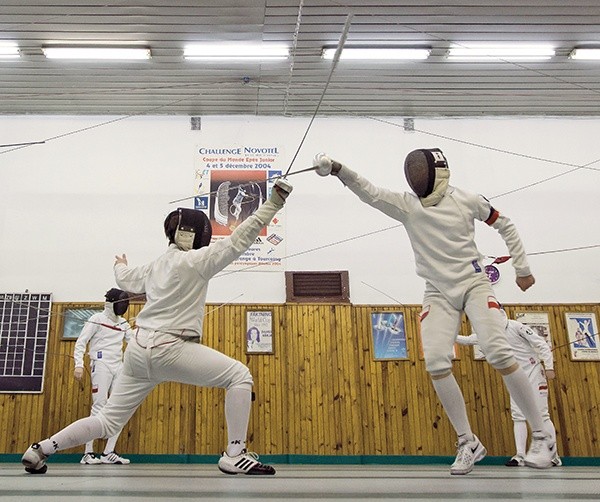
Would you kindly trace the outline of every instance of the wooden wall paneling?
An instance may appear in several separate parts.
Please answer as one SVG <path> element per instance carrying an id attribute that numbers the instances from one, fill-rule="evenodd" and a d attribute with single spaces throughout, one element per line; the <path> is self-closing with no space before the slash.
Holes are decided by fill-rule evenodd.
<path id="1" fill-rule="evenodd" d="M 342 419 L 340 415 L 335 419 L 335 413 L 331 413 L 335 408 L 337 391 L 332 386 L 332 378 L 337 371 L 337 362 L 330 348 L 334 348 L 337 340 L 335 326 L 335 314 L 331 305 L 325 304 L 314 306 L 311 313 L 312 320 L 310 341 L 313 364 L 313 374 L 311 379 L 314 384 L 311 405 L 315 420 L 313 426 L 315 432 L 314 441 L 314 450 L 321 454 L 340 454 L 336 449 L 339 434 L 335 431 L 341 425 L 338 421 Z"/>

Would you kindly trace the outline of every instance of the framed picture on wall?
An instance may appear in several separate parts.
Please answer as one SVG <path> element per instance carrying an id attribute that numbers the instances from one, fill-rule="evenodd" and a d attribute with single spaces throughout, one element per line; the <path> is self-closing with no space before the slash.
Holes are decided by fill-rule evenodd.
<path id="1" fill-rule="evenodd" d="M 246 312 L 246 329 L 245 333 L 246 349 L 246 353 L 251 354 L 270 354 L 274 353 L 273 340 L 273 312 L 270 310 L 252 310 Z"/>
<path id="2" fill-rule="evenodd" d="M 408 355 L 404 316 L 403 312 L 371 312 L 371 332 L 373 344 L 373 348 L 374 360 L 397 360 L 408 359 Z"/>
<path id="3" fill-rule="evenodd" d="M 571 352 L 571 359 L 575 361 L 579 361 L 600 360 L 600 353 L 597 323 L 595 313 L 565 313 L 567 329 L 569 339 L 569 345 Z"/>
<path id="4" fill-rule="evenodd" d="M 94 314 L 102 312 L 104 308 L 76 307 L 64 307 L 58 312 L 62 319 L 62 340 L 73 340 L 77 339 L 86 321 Z"/>
<path id="5" fill-rule="evenodd" d="M 524 324 L 533 330 L 537 334 L 546 340 L 550 348 L 552 348 L 552 339 L 550 329 L 548 313 L 546 312 L 517 312 L 515 315 L 515 320 Z"/>

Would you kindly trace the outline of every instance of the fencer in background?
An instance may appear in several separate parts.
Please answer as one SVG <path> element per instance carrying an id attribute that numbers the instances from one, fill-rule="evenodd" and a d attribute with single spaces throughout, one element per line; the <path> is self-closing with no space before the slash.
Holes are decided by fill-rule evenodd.
<path id="1" fill-rule="evenodd" d="M 92 399 L 91 416 L 95 416 L 105 405 L 116 380 L 121 372 L 123 363 L 123 341 L 129 342 L 131 334 L 131 327 L 123 317 L 129 306 L 128 294 L 120 289 L 112 288 L 105 295 L 106 302 L 103 311 L 92 315 L 84 325 L 82 330 L 76 341 L 74 351 L 74 359 L 75 363 L 74 376 L 76 380 L 81 381 L 84 374 L 84 356 L 87 350 L 90 360 L 91 386 Z M 114 450 L 121 431 L 116 434 L 107 439 L 103 453 L 99 455 L 94 454 L 94 440 L 89 441 L 85 446 L 85 452 L 79 463 L 84 464 L 129 464 L 130 460 L 122 457 Z"/>
<path id="2" fill-rule="evenodd" d="M 555 427 L 550 417 L 548 403 L 548 380 L 555 379 L 554 362 L 552 352 L 548 344 L 544 338 L 522 323 L 508 318 L 504 309 L 499 309 L 505 328 L 506 339 L 512 348 L 516 360 L 526 373 L 535 395 L 537 404 L 542 413 L 546 434 L 551 437 L 553 442 L 556 442 L 556 432 Z M 511 467 L 520 467 L 525 465 L 525 461 L 528 433 L 525 416 L 513 399 L 511 397 L 511 415 L 513 422 L 516 453 L 505 465 Z M 474 345 L 479 343 L 478 335 L 474 333 L 468 336 L 457 336 L 457 343 L 464 345 Z M 562 462 L 556 450 L 552 462 L 552 466 L 561 466 Z"/>
<path id="3" fill-rule="evenodd" d="M 172 381 L 200 386 L 225 388 L 225 416 L 227 424 L 228 445 L 218 462 L 219 470 L 228 474 L 275 475 L 274 467 L 260 463 L 257 455 L 246 450 L 246 440 L 251 404 L 252 375 L 244 364 L 200 343 L 202 335 L 207 290 L 210 279 L 244 253 L 254 242 L 260 232 L 283 206 L 292 188 L 287 181 L 280 179 L 275 183 L 268 200 L 263 204 L 228 236 L 211 244 L 212 229 L 209 218 L 201 211 L 181 208 L 169 214 L 163 225 L 169 244 L 167 251 L 153 262 L 137 267 L 129 267 L 125 255 L 117 256 L 114 269 L 117 284 L 129 292 L 146 294 L 146 303 L 136 318 L 136 330 L 126 350 L 123 371 L 106 405 L 96 416 L 81 419 L 45 440 L 32 444 L 21 459 L 28 473 L 43 473 L 47 471 L 46 459 L 53 453 L 82 444 L 95 438 L 114 435 L 125 425 L 148 394 L 161 382 Z"/>
<path id="4" fill-rule="evenodd" d="M 422 342 L 426 366 L 437 394 L 458 436 L 456 459 L 450 469 L 451 474 L 467 474 L 488 451 L 473 433 L 467 415 L 463 395 L 452 373 L 453 347 L 464 310 L 478 334 L 488 356 L 488 362 L 501 373 L 511 396 L 523 411 L 532 429 L 532 444 L 525 460 L 527 465 L 539 468 L 550 468 L 556 445 L 544 432 L 543 419 L 526 376 L 513 356 L 497 312 L 499 306 L 482 265 L 482 257 L 474 241 L 475 219 L 484 222 L 498 231 L 508 247 L 516 273 L 517 286 L 524 291 L 534 284 L 523 245 L 515 227 L 509 219 L 498 212 L 483 196 L 470 193 L 449 185 L 450 173 L 445 155 L 438 149 L 419 149 L 407 154 L 404 165 L 405 176 L 414 193 L 393 191 L 375 186 L 355 172 L 324 154 L 318 154 L 313 161 L 319 176 L 334 175 L 363 201 L 403 224 L 409 237 L 415 257 L 417 274 L 425 280 L 425 292 L 420 320 Z"/>

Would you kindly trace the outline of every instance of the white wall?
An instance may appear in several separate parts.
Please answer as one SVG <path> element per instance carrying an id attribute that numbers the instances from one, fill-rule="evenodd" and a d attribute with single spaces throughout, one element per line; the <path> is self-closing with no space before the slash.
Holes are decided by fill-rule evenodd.
<path id="1" fill-rule="evenodd" d="M 282 146 L 285 167 L 289 164 L 308 125 L 309 118 L 202 117 L 202 131 L 190 131 L 189 117 L 135 117 L 84 130 L 109 121 L 111 117 L 0 116 L 1 144 L 43 140 L 80 130 L 41 145 L 15 150 L 0 147 L 0 292 L 53 292 L 55 301 L 98 301 L 113 284 L 112 269 L 115 254 L 126 252 L 131 264 L 147 263 L 166 248 L 161 221 L 175 206 L 168 201 L 193 194 L 195 146 L 255 143 Z M 516 223 L 529 254 L 600 243 L 600 230 L 595 218 L 600 209 L 600 163 L 542 183 L 538 182 L 574 168 L 478 147 L 473 144 L 581 166 L 600 159 L 599 119 L 542 119 L 530 118 L 414 120 L 416 132 L 404 132 L 401 118 L 378 121 L 365 118 L 316 118 L 292 170 L 310 166 L 314 152 L 325 151 L 378 184 L 401 190 L 408 189 L 401 167 L 405 154 L 418 147 L 441 147 L 450 161 L 453 184 L 484 194 Z M 403 303 L 420 303 L 424 283 L 415 275 L 413 256 L 405 232 L 395 222 L 362 203 L 334 178 L 323 179 L 310 172 L 289 178 L 296 188 L 287 205 L 287 255 L 303 254 L 286 259 L 287 270 L 349 270 L 353 303 L 393 303 L 389 296 Z M 506 303 L 576 303 L 600 301 L 599 248 L 530 256 L 530 262 L 538 283 L 526 293 L 518 291 L 510 262 L 499 266 L 503 277 L 496 287 L 499 299 Z M 239 295 L 238 303 L 282 303 L 285 299 L 283 273 L 252 270 L 214 278 L 209 291 L 209 302 L 224 303 Z M 494 230 L 478 225 L 478 245 L 484 255 L 506 255 L 506 248 Z M 494 196 L 532 184 L 531 187 L 500 197 Z M 374 235 L 359 237 L 374 231 L 385 230 Z"/>

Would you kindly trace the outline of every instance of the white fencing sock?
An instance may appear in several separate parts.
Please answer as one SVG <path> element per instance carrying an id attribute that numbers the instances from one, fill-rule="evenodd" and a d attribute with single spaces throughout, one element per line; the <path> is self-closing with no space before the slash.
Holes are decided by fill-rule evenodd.
<path id="1" fill-rule="evenodd" d="M 251 398 L 252 394 L 250 388 L 243 388 L 238 387 L 227 390 L 225 398 L 225 415 L 227 424 L 228 438 L 227 454 L 230 456 L 238 456 L 246 446 L 246 440 L 251 404 Z"/>
<path id="2" fill-rule="evenodd" d="M 502 376 L 510 395 L 529 423 L 532 432 L 545 430 L 542 415 L 537 405 L 537 400 L 532 386 L 523 370 L 520 368 L 510 374 Z"/>
<path id="3" fill-rule="evenodd" d="M 525 457 L 527 448 L 527 439 L 528 435 L 527 424 L 525 421 L 515 421 L 513 425 L 515 442 L 516 448 L 516 454 L 523 458 Z"/>
<path id="4" fill-rule="evenodd" d="M 473 440 L 473 434 L 468 420 L 464 398 L 454 376 L 452 374 L 440 379 L 432 379 L 432 383 L 437 394 L 448 417 L 459 437 L 469 440 Z"/>
<path id="5" fill-rule="evenodd" d="M 119 434 L 117 434 L 107 440 L 103 453 L 106 455 L 115 451 L 115 447 L 119 436 Z"/>
<path id="6" fill-rule="evenodd" d="M 102 437 L 103 433 L 102 428 L 102 423 L 98 417 L 91 416 L 76 421 L 52 436 L 48 439 L 44 440 L 39 443 L 42 451 L 45 455 L 49 455 L 59 451 L 81 445 L 91 440 Z"/>

